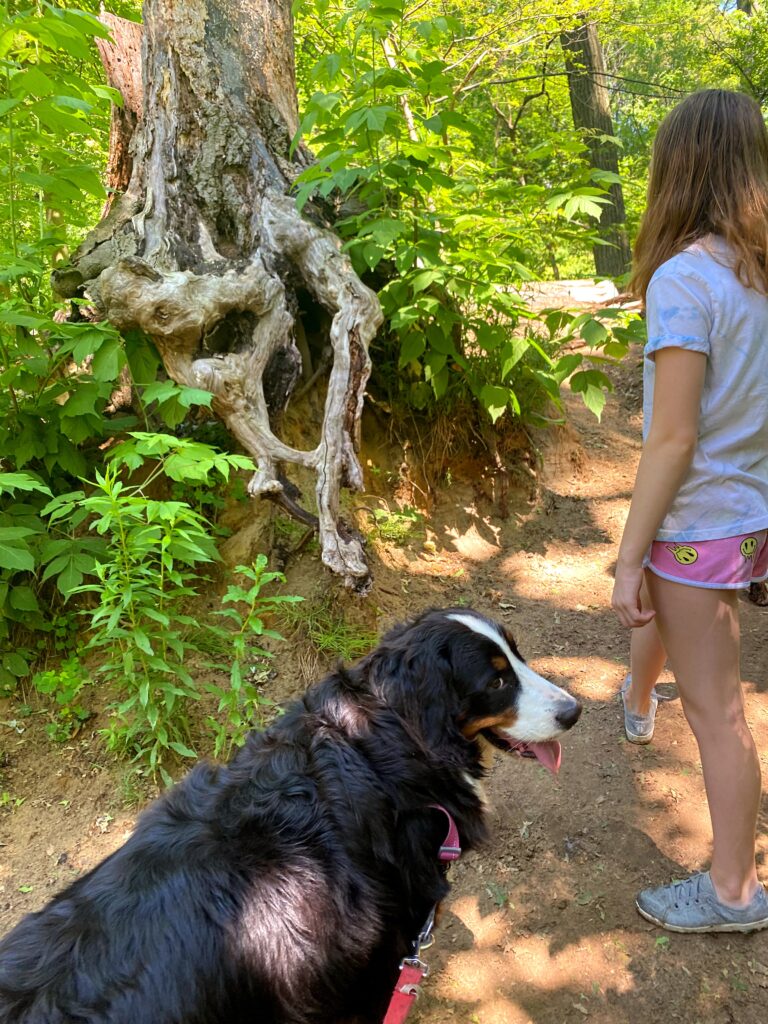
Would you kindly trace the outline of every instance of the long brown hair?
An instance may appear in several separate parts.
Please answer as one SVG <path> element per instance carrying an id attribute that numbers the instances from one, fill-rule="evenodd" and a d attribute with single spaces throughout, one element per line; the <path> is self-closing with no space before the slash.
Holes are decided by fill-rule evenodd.
<path id="1" fill-rule="evenodd" d="M 711 233 L 725 238 L 735 256 L 734 269 L 742 283 L 768 294 L 768 137 L 758 103 L 744 94 L 718 89 L 695 92 L 675 107 L 664 119 L 657 132 L 653 148 L 646 211 L 636 240 L 630 292 L 643 299 L 652 275 L 660 265 L 687 246 Z"/>

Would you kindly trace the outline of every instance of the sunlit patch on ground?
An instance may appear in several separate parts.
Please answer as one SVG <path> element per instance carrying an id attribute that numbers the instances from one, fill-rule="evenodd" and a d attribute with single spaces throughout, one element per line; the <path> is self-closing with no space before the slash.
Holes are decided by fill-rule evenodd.
<path id="1" fill-rule="evenodd" d="M 482 918 L 472 900 L 461 900 L 453 910 L 471 930 L 477 929 L 474 949 L 445 956 L 439 976 L 429 980 L 431 998 L 451 1017 L 469 1021 L 479 1020 L 483 1024 L 522 1024 L 540 1018 L 532 1015 L 533 1007 L 545 1005 L 547 993 L 569 991 L 582 1012 L 588 1012 L 591 1004 L 609 992 L 619 995 L 632 991 L 636 983 L 630 968 L 631 957 L 626 951 L 623 933 L 614 936 L 596 935 L 553 953 L 548 936 L 517 937 L 498 920 L 489 928 L 487 920 Z"/>
<path id="2" fill-rule="evenodd" d="M 484 536 L 480 531 L 476 523 L 472 522 L 468 529 L 462 533 L 454 528 L 447 528 L 445 538 L 446 546 L 452 548 L 465 559 L 482 562 L 499 555 L 499 548 L 497 539 L 498 529 L 485 523 Z"/>

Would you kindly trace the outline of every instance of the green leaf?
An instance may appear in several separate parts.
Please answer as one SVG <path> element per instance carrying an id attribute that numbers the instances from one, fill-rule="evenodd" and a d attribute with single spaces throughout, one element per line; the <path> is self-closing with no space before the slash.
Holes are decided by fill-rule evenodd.
<path id="1" fill-rule="evenodd" d="M 74 591 L 78 587 L 82 584 L 83 578 L 83 573 L 74 558 L 70 558 L 68 562 L 61 570 L 58 575 L 56 583 L 59 591 L 66 597 L 70 596 Z"/>
<path id="2" fill-rule="evenodd" d="M 123 353 L 121 341 L 118 336 L 111 336 L 106 339 L 95 354 L 91 366 L 91 371 L 96 381 L 113 382 L 117 379 L 123 360 Z"/>
<path id="3" fill-rule="evenodd" d="M 2 655 L 2 666 L 15 677 L 21 678 L 27 675 L 29 671 L 29 666 L 24 657 L 17 653 L 13 652 L 7 652 Z"/>
<path id="4" fill-rule="evenodd" d="M 505 380 L 529 348 L 527 340 L 522 337 L 515 336 L 502 348 L 501 355 L 501 380 Z"/>
<path id="5" fill-rule="evenodd" d="M 53 100 L 47 99 L 36 102 L 31 108 L 46 128 L 55 134 L 68 135 L 83 135 L 90 133 L 90 128 L 86 119 L 66 112 L 60 109 Z"/>
<path id="6" fill-rule="evenodd" d="M 401 344 L 399 358 L 399 366 L 401 369 L 420 357 L 424 353 L 426 345 L 424 336 L 420 333 L 410 333 L 403 338 Z"/>
<path id="7" fill-rule="evenodd" d="M 21 97 L 8 97 L 0 100 L 0 118 L 3 117 L 16 107 L 20 105 L 23 101 Z"/>
<path id="8" fill-rule="evenodd" d="M 595 319 L 588 319 L 581 325 L 580 332 L 581 336 L 588 345 L 596 347 L 602 344 L 609 336 L 609 330 L 601 323 Z"/>
<path id="9" fill-rule="evenodd" d="M 583 356 L 579 353 L 570 353 L 560 358 L 554 368 L 553 373 L 559 383 L 561 383 L 581 365 L 583 361 Z"/>
<path id="10" fill-rule="evenodd" d="M 431 284 L 444 279 L 444 271 L 441 269 L 433 269 L 431 270 L 426 270 L 416 274 L 411 280 L 411 287 L 414 294 L 424 290 Z"/>
<path id="11" fill-rule="evenodd" d="M 179 741 L 171 741 L 168 745 L 172 750 L 181 756 L 191 758 L 196 758 L 197 756 L 196 752 L 189 747 Z"/>
<path id="12" fill-rule="evenodd" d="M 35 535 L 37 531 L 28 527 L 0 527 L 0 542 L 7 542 Z"/>
<path id="13" fill-rule="evenodd" d="M 605 394 L 600 388 L 590 384 L 581 392 L 583 401 L 585 405 L 595 416 L 599 422 L 606 400 Z"/>
<path id="14" fill-rule="evenodd" d="M 40 610 L 36 596 L 32 588 L 26 584 L 19 586 L 15 586 L 10 589 L 10 606 L 16 610 L 20 611 L 39 612 Z"/>
<path id="15" fill-rule="evenodd" d="M 440 400 L 446 392 L 449 384 L 450 376 L 448 368 L 444 367 L 432 376 L 430 381 L 436 400 Z"/>
<path id="16" fill-rule="evenodd" d="M 57 91 L 57 84 L 37 66 L 32 65 L 14 75 L 12 79 L 12 91 L 15 96 L 24 97 L 31 95 L 37 98 L 49 96 Z"/>
<path id="17" fill-rule="evenodd" d="M 486 410 L 494 423 L 501 417 L 506 410 L 510 395 L 509 389 L 493 385 L 485 384 L 480 391 L 480 399 L 483 406 Z"/>
<path id="18" fill-rule="evenodd" d="M 99 405 L 105 401 L 108 396 L 104 391 L 101 383 L 85 381 L 73 385 L 69 398 L 63 407 L 67 417 L 76 417 L 95 413 Z"/>
<path id="19" fill-rule="evenodd" d="M 493 351 L 503 344 L 508 335 L 508 330 L 505 326 L 490 324 L 483 324 L 478 326 L 476 333 L 478 344 L 486 351 Z"/>
<path id="20" fill-rule="evenodd" d="M 606 399 L 605 392 L 612 390 L 612 384 L 609 378 L 602 372 L 594 369 L 574 373 L 570 381 L 570 386 L 573 391 L 581 394 L 586 407 L 600 420 Z"/>
<path id="21" fill-rule="evenodd" d="M 17 472 L 0 473 L 0 493 L 6 491 L 12 494 L 17 490 L 38 492 L 51 496 L 51 492 L 47 485 L 43 483 L 38 478 L 27 473 Z"/>
<path id="22" fill-rule="evenodd" d="M 155 382 L 156 375 L 161 364 L 161 360 L 154 345 L 148 337 L 139 331 L 131 331 L 126 334 L 124 340 L 125 353 L 131 376 L 135 384 L 144 387 Z M 144 395 L 144 401 L 148 401 Z"/>
<path id="23" fill-rule="evenodd" d="M 35 560 L 33 555 L 27 546 L 23 544 L 13 547 L 3 544 L 0 548 L 0 567 L 14 571 L 34 571 L 35 565 Z"/>
<path id="24" fill-rule="evenodd" d="M 453 339 L 452 330 L 452 323 L 446 331 L 436 324 L 428 324 L 426 331 L 429 347 L 433 352 L 437 352 L 448 357 L 456 358 L 457 354 Z"/>
<path id="25" fill-rule="evenodd" d="M 154 652 L 149 639 L 143 630 L 136 628 L 131 633 L 132 640 L 139 649 L 144 653 L 151 656 Z"/>
<path id="26" fill-rule="evenodd" d="M 381 261 L 386 252 L 386 248 L 374 242 L 370 242 L 362 247 L 362 257 L 369 269 L 373 270 Z"/>

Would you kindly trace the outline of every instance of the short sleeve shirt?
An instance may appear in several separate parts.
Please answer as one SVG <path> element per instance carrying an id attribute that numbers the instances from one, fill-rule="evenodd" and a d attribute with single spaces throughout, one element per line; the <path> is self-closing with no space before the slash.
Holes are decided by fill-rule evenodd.
<path id="1" fill-rule="evenodd" d="M 698 444 L 688 473 L 656 535 L 659 540 L 706 540 L 734 536 L 768 527 L 768 297 L 742 284 L 733 270 L 729 250 L 722 239 L 712 236 L 669 259 L 653 275 L 646 295 L 647 340 L 644 363 L 644 439 L 650 429 L 654 383 L 654 353 L 665 347 L 679 347 L 707 355 L 707 365 L 701 401 Z"/>

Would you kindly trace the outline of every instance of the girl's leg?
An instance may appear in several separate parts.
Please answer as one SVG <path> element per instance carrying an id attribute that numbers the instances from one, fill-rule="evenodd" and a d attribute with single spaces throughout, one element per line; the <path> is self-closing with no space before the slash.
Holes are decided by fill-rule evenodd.
<path id="1" fill-rule="evenodd" d="M 668 653 L 685 714 L 698 742 L 713 831 L 713 852 L 710 876 L 720 901 L 733 904 L 747 903 L 758 887 L 755 863 L 755 839 L 761 787 L 760 766 L 754 742 L 745 719 L 740 673 L 740 639 L 737 591 L 697 588 L 666 580 L 646 571 L 646 579 L 661 639 Z"/>
<path id="2" fill-rule="evenodd" d="M 625 694 L 625 705 L 631 713 L 645 716 L 650 712 L 652 690 L 666 663 L 667 655 L 654 618 L 647 625 L 631 630 L 630 664 L 631 683 Z M 652 607 L 647 585 L 643 584 L 641 591 L 641 601 L 644 611 Z"/>

